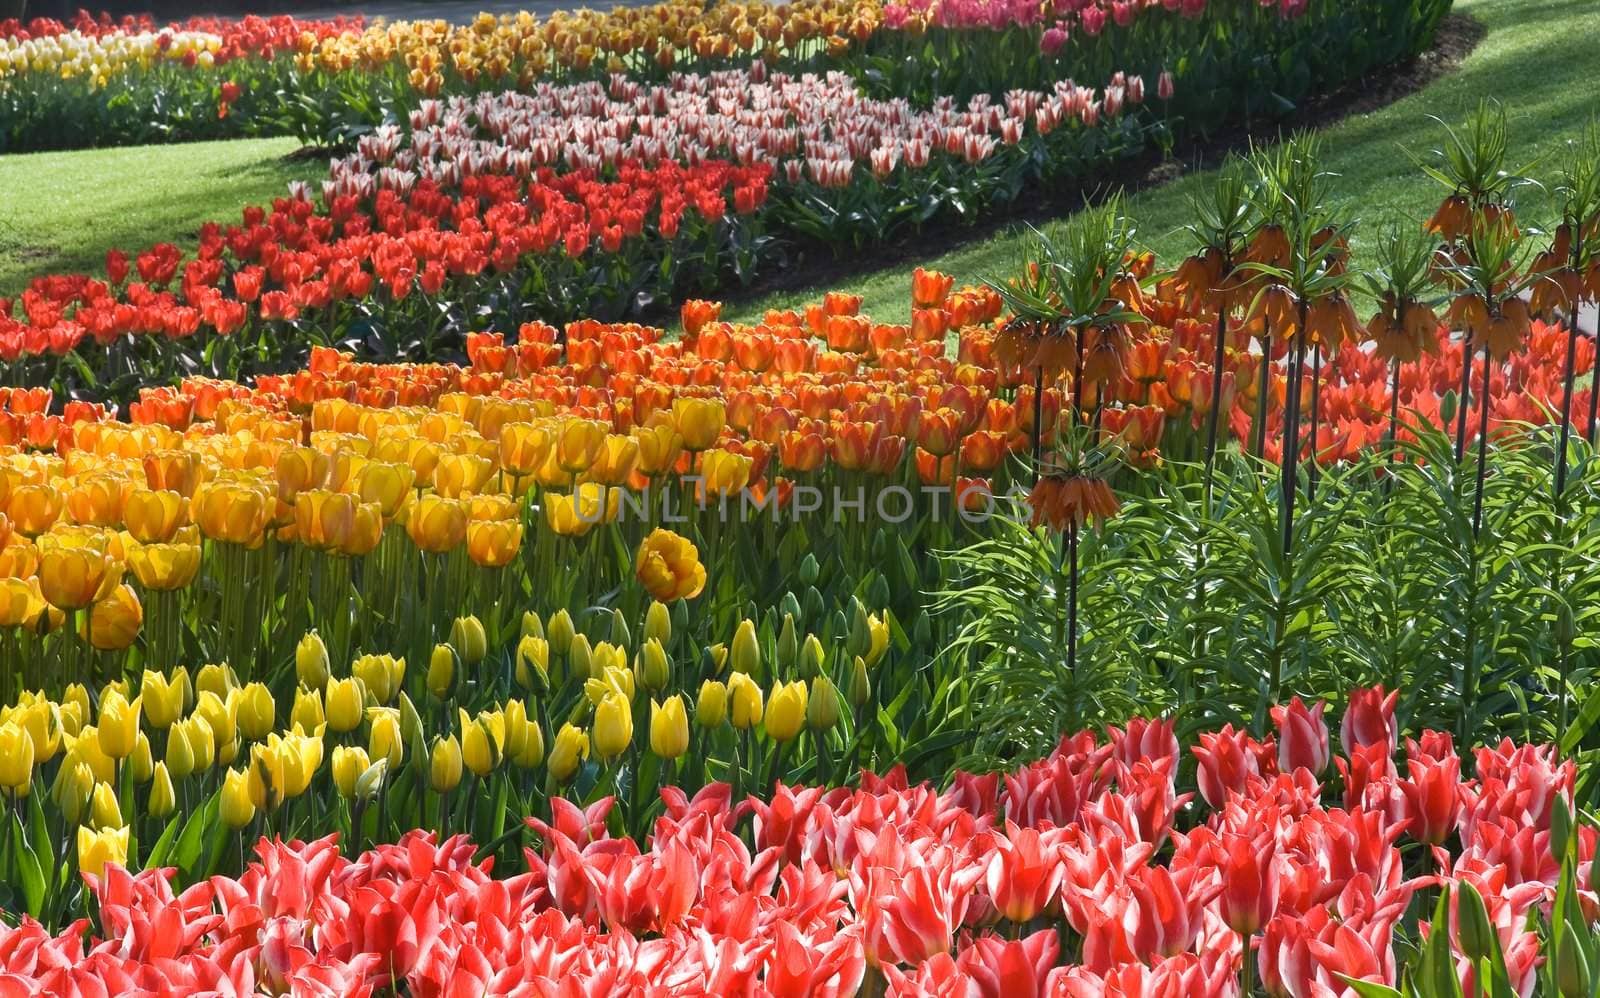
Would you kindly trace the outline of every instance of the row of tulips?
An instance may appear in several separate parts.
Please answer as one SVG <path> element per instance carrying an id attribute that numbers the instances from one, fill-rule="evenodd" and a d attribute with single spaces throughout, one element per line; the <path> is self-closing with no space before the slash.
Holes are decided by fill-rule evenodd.
<path id="1" fill-rule="evenodd" d="M 461 27 L 427 20 L 378 23 L 248 18 L 241 22 L 199 19 L 159 29 L 147 21 L 117 24 L 84 16 L 73 23 L 0 21 L 0 151 L 245 134 L 295 134 L 312 143 L 344 142 L 383 122 L 401 119 L 423 98 L 530 88 L 536 82 L 593 79 L 617 72 L 644 79 L 762 64 L 791 71 L 843 69 L 875 93 L 927 103 L 942 92 L 964 98 L 1022 87 L 1045 88 L 1061 77 L 1102 78 L 1125 66 L 1152 77 L 1168 65 L 1181 66 L 1188 91 L 1172 104 L 1182 121 L 1207 125 L 1238 114 L 1279 114 L 1294 101 L 1421 52 L 1448 4 L 1363 0 L 1304 0 L 1264 5 L 1232 0 L 1152 4 L 1099 0 L 1029 6 L 999 0 L 895 3 L 872 0 L 811 0 L 783 5 L 728 0 L 708 5 L 666 0 L 653 5 L 571 13 L 486 15 Z M 1351 32 L 1365 33 L 1371 40 L 1356 46 Z"/>
<path id="2" fill-rule="evenodd" d="M 139 387 L 197 371 L 223 377 L 294 367 L 311 344 L 364 344 L 370 354 L 438 359 L 458 356 L 464 334 L 487 323 L 510 330 L 531 319 L 616 318 L 730 280 L 744 281 L 808 246 L 836 251 L 890 238 L 931 221 L 977 217 L 985 207 L 1013 202 L 1025 189 L 1142 149 L 1150 128 L 1142 79 L 1116 76 L 1103 92 L 1062 83 L 1050 92 L 1013 92 L 1003 107 L 981 99 L 962 111 L 945 101 L 931 111 L 859 98 L 845 77 L 793 79 L 756 73 L 677 78 L 671 87 L 644 88 L 617 77 L 606 92 L 597 84 L 541 88 L 537 94 L 423 105 L 406 132 L 387 127 L 360 141 L 356 155 L 334 162 L 318 203 L 301 184 L 271 210 L 245 209 L 242 226 L 207 225 L 192 259 L 165 243 L 129 259 L 119 251 L 108 255 L 106 281 L 65 274 L 35 279 L 17 301 L 0 298 L 0 361 L 10 382 L 127 398 Z"/>
<path id="3" fill-rule="evenodd" d="M 1587 994 L 1594 939 L 1596 829 L 1572 810 L 1575 769 L 1549 749 L 1505 743 L 1460 754 L 1448 735 L 1429 730 L 1403 742 L 1392 695 L 1379 688 L 1354 692 L 1333 748 L 1322 710 L 1294 700 L 1273 712 L 1273 737 L 1222 726 L 1183 750 L 1168 720 L 1068 735 L 1047 758 L 998 775 L 957 774 L 946 790 L 908 782 L 902 769 L 837 790 L 780 783 L 753 797 L 716 782 L 694 795 L 662 788 L 648 837 L 618 837 L 618 803 L 607 794 L 584 806 L 559 796 L 481 850 L 449 828 L 442 791 L 440 821 L 362 853 L 336 838 L 262 837 L 250 862 L 229 850 L 194 872 L 173 869 L 188 846 L 170 832 L 149 852 L 135 846 L 130 826 L 97 827 L 94 812 L 118 822 L 110 791 L 97 789 L 66 856 L 45 854 L 46 883 L 61 882 L 94 915 L 59 932 L 29 917 L 0 931 L 0 972 L 17 993 L 290 992 L 300 994 L 564 993 L 1227 996 L 1265 992 L 1293 996 L 1423 994 Z M 234 772 L 210 804 L 223 824 L 254 828 L 248 778 Z M 45 846 L 28 821 L 13 820 L 4 848 L 14 859 Z M 309 777 L 317 794 L 340 779 L 338 758 Z M 1192 758 L 1198 794 L 1178 790 Z M 34 794 L 21 803 L 36 821 L 45 809 Z M 358 800 L 370 781 L 355 776 L 351 795 Z"/>

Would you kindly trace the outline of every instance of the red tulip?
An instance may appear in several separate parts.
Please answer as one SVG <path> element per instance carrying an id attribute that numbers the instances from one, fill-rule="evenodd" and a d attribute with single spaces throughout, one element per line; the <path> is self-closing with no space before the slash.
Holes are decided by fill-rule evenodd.
<path id="1" fill-rule="evenodd" d="M 1322 717 L 1325 706 L 1320 700 L 1314 708 L 1307 709 L 1299 697 L 1293 697 L 1288 706 L 1274 705 L 1270 711 L 1279 733 L 1279 769 L 1288 774 L 1301 767 L 1308 769 L 1313 776 L 1319 776 L 1326 768 L 1330 759 L 1329 734 Z"/>
<path id="2" fill-rule="evenodd" d="M 1395 707 L 1399 691 L 1390 692 L 1386 695 L 1382 685 L 1369 688 L 1358 688 L 1350 692 L 1347 707 L 1341 723 L 1340 736 L 1341 745 L 1347 754 L 1351 754 L 1358 748 L 1382 742 L 1390 755 L 1396 746 Z"/>

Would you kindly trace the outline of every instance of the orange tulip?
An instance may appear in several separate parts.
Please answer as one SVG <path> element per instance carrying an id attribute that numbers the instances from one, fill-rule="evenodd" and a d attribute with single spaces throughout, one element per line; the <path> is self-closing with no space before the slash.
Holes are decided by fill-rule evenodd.
<path id="1" fill-rule="evenodd" d="M 184 588 L 192 582 L 200 567 L 201 551 L 199 545 L 186 543 L 151 543 L 137 545 L 128 550 L 128 564 L 137 580 L 145 589 L 153 591 L 167 591 Z"/>
<path id="2" fill-rule="evenodd" d="M 129 492 L 123 506 L 123 520 L 125 528 L 141 544 L 164 543 L 170 540 L 187 519 L 188 504 L 179 492 L 144 488 L 135 488 Z"/>
<path id="3" fill-rule="evenodd" d="M 425 552 L 442 553 L 458 548 L 465 539 L 468 520 L 466 504 L 456 499 L 430 494 L 423 496 L 409 508 L 405 524 L 408 534 L 416 546 Z"/>
<path id="4" fill-rule="evenodd" d="M 474 562 L 484 567 L 497 568 L 508 564 L 518 555 L 523 537 L 523 526 L 519 520 L 509 519 L 473 520 L 468 523 L 466 537 L 468 553 Z"/>
<path id="5" fill-rule="evenodd" d="M 115 588 L 110 595 L 91 605 L 87 625 L 88 639 L 95 648 L 106 651 L 119 651 L 131 645 L 136 638 L 144 618 L 142 606 L 133 589 L 125 584 Z"/>
<path id="6" fill-rule="evenodd" d="M 233 480 L 213 480 L 196 488 L 189 513 L 204 534 L 212 539 L 250 546 L 258 545 L 263 538 L 273 500 L 265 486 Z"/>
<path id="7" fill-rule="evenodd" d="M 119 584 L 123 565 L 108 556 L 103 548 L 90 545 L 47 543 L 40 546 L 39 581 L 42 595 L 52 605 L 64 611 L 81 609 L 102 598 Z"/>
<path id="8" fill-rule="evenodd" d="M 653 598 L 665 604 L 677 599 L 691 599 L 700 594 L 706 582 L 706 571 L 699 559 L 697 549 L 690 540 L 670 530 L 656 528 L 641 543 L 636 556 L 636 576 Z"/>

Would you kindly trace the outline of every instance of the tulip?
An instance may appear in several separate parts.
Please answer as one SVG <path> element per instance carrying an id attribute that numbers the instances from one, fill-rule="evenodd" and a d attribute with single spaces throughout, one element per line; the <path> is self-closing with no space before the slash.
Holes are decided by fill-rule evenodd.
<path id="1" fill-rule="evenodd" d="M 326 724 L 326 717 L 323 709 L 322 696 L 319 690 L 297 689 L 289 720 L 291 729 L 311 734 Z"/>
<path id="2" fill-rule="evenodd" d="M 761 653 L 754 623 L 747 618 L 739 623 L 729 649 L 729 658 L 734 672 L 749 675 L 758 675 L 761 668 Z"/>
<path id="3" fill-rule="evenodd" d="M 180 493 L 168 490 L 135 488 L 128 494 L 123 506 L 122 515 L 125 528 L 140 544 L 168 544 L 187 518 L 188 504 Z"/>
<path id="4" fill-rule="evenodd" d="M 423 551 L 433 553 L 444 553 L 459 547 L 465 539 L 468 520 L 466 504 L 459 500 L 430 494 L 422 497 L 411 507 L 406 520 L 406 529 L 414 544 Z"/>
<path id="5" fill-rule="evenodd" d="M 565 656 L 576 633 L 573 621 L 569 612 L 564 608 L 554 613 L 550 618 L 545 631 L 550 651 L 559 656 Z"/>
<path id="6" fill-rule="evenodd" d="M 544 735 L 538 723 L 527 717 L 525 708 L 517 700 L 506 704 L 506 751 L 516 765 L 525 769 L 535 768 L 543 761 L 545 753 Z"/>
<path id="7" fill-rule="evenodd" d="M 1249 937 L 1259 931 L 1275 914 L 1278 906 L 1279 882 L 1274 831 L 1270 826 L 1258 830 L 1254 836 L 1233 832 L 1225 833 L 1220 846 L 1222 853 L 1220 860 L 1222 886 L 1221 899 L 1221 913 L 1227 925 L 1242 936 Z"/>
<path id="8" fill-rule="evenodd" d="M 94 773 L 88 763 L 72 760 L 70 755 L 63 763 L 51 788 L 51 797 L 68 825 L 77 824 L 85 815 L 96 784 Z"/>
<path id="9" fill-rule="evenodd" d="M 240 482 L 206 482 L 196 487 L 191 504 L 191 515 L 205 536 L 216 540 L 253 547 L 260 542 L 270 514 L 271 495 L 264 487 Z"/>
<path id="10" fill-rule="evenodd" d="M 334 733 L 343 733 L 355 729 L 359 724 L 363 715 L 365 692 L 361 679 L 356 678 L 341 680 L 331 679 L 328 684 L 325 700 L 326 717 L 329 730 Z"/>
<path id="11" fill-rule="evenodd" d="M 862 657 L 856 656 L 853 661 L 851 676 L 848 692 L 850 703 L 854 709 L 859 710 L 870 701 L 872 694 L 872 688 L 865 661 Z"/>
<path id="12" fill-rule="evenodd" d="M 109 689 L 102 697 L 97 719 L 98 743 L 101 750 L 112 759 L 126 758 L 133 750 L 137 739 L 142 701 L 136 697 L 130 704 L 121 693 L 114 689 Z"/>
<path id="13" fill-rule="evenodd" d="M 1408 746 L 1412 747 L 1408 764 L 1410 779 L 1397 783 L 1405 798 L 1405 815 L 1410 819 L 1406 831 L 1412 838 L 1426 845 L 1439 846 L 1454 831 L 1463 806 L 1462 790 L 1460 782 L 1460 759 L 1453 752 L 1436 758 L 1418 752 L 1408 739 Z"/>
<path id="14" fill-rule="evenodd" d="M 46 612 L 46 604 L 37 578 L 0 578 L 0 627 L 20 627 L 32 630 L 36 626 L 41 615 Z"/>
<path id="15" fill-rule="evenodd" d="M 430 656 L 429 666 L 426 678 L 426 685 L 430 693 L 441 700 L 446 698 L 454 683 L 456 654 L 449 644 L 436 644 Z"/>
<path id="16" fill-rule="evenodd" d="M 666 606 L 661 601 L 652 601 L 647 610 L 644 631 L 644 638 L 648 641 L 654 639 L 664 646 L 670 643 L 672 634 L 671 616 Z"/>
<path id="17" fill-rule="evenodd" d="M 9 720 L 0 725 L 0 786 L 9 791 L 13 797 L 22 796 L 31 783 L 35 758 L 34 743 L 24 728 Z"/>
<path id="18" fill-rule="evenodd" d="M 1395 712 L 1398 690 L 1385 694 L 1383 686 L 1351 690 L 1340 730 L 1340 742 L 1347 754 L 1353 752 L 1356 748 L 1378 743 L 1386 744 L 1391 755 L 1396 742 Z"/>
<path id="19" fill-rule="evenodd" d="M 692 542 L 672 531 L 657 527 L 640 543 L 635 562 L 636 577 L 657 602 L 653 605 L 680 599 L 691 599 L 699 595 L 706 583 L 706 571 L 699 559 L 698 551 Z M 665 606 L 661 615 L 665 619 Z M 667 626 L 670 637 L 670 620 Z"/>
<path id="20" fill-rule="evenodd" d="M 254 817 L 257 809 L 253 801 L 247 776 L 244 772 L 230 769 L 226 775 L 220 796 L 220 814 L 227 827 L 236 830 L 241 829 L 248 825 Z"/>
<path id="21" fill-rule="evenodd" d="M 504 745 L 503 717 L 482 713 L 475 719 L 469 719 L 465 710 L 458 710 L 461 732 L 461 751 L 464 763 L 468 769 L 481 778 L 486 777 L 498 766 L 503 757 Z"/>
<path id="22" fill-rule="evenodd" d="M 1189 749 L 1198 761 L 1196 777 L 1202 798 L 1213 808 L 1221 809 L 1231 794 L 1244 792 L 1250 778 L 1262 775 L 1260 764 L 1263 747 L 1244 730 L 1235 730 L 1230 723 L 1216 732 L 1202 732 L 1199 736 L 1200 744 Z M 1268 768 L 1272 757 L 1267 755 Z"/>
<path id="23" fill-rule="evenodd" d="M 99 548 L 48 544 L 40 547 L 39 580 L 42 595 L 50 604 L 64 611 L 82 609 L 109 594 L 120 579 L 120 565 L 114 562 Z"/>
<path id="24" fill-rule="evenodd" d="M 466 539 L 469 556 L 476 564 L 490 568 L 499 568 L 510 564 L 520 551 L 524 533 L 523 524 L 514 520 L 469 521 L 466 534 Z"/>
<path id="25" fill-rule="evenodd" d="M 1325 704 L 1319 701 L 1314 708 L 1308 709 L 1298 697 L 1294 697 L 1287 707 L 1275 705 L 1270 711 L 1279 732 L 1279 767 L 1281 772 L 1290 773 L 1301 767 L 1308 769 L 1314 777 L 1320 775 L 1326 768 L 1330 759 L 1329 734 L 1322 717 Z"/>
<path id="26" fill-rule="evenodd" d="M 387 655 L 367 654 L 357 658 L 352 664 L 351 669 L 353 676 L 361 681 L 363 689 L 372 696 L 378 705 L 388 705 L 400 691 L 405 671 L 405 659 Z M 331 712 L 332 696 L 330 692 L 329 702 Z"/>
<path id="27" fill-rule="evenodd" d="M 450 633 L 450 643 L 466 666 L 473 666 L 483 661 L 487 654 L 487 638 L 483 623 L 475 616 L 470 615 L 454 619 Z"/>
<path id="28" fill-rule="evenodd" d="M 453 734 L 447 738 L 435 738 L 431 751 L 429 776 L 431 788 L 437 793 L 443 794 L 454 790 L 461 780 L 463 769 L 463 749 Z"/>
<path id="29" fill-rule="evenodd" d="M 120 651 L 129 647 L 135 639 L 143 623 L 143 607 L 131 586 L 119 585 L 107 596 L 90 606 L 87 627 L 89 641 L 96 648 L 103 651 Z"/>
<path id="30" fill-rule="evenodd" d="M 687 752 L 689 741 L 688 719 L 681 697 L 674 694 L 661 705 L 651 700 L 650 737 L 651 750 L 663 759 L 675 759 Z"/>
<path id="31" fill-rule="evenodd" d="M 236 688 L 238 684 L 230 666 L 223 664 L 205 664 L 199 671 L 195 685 L 196 690 L 201 693 L 210 692 L 214 694 L 220 699 L 225 699 L 231 690 Z"/>
<path id="32" fill-rule="evenodd" d="M 85 826 L 77 828 L 77 858 L 79 872 L 99 878 L 104 876 L 104 868 L 109 863 L 124 865 L 127 860 L 130 830 L 126 826 L 95 831 Z"/>
<path id="33" fill-rule="evenodd" d="M 96 829 L 112 829 L 121 828 L 124 824 L 116 795 L 109 783 L 97 783 L 91 795 L 90 808 L 90 822 Z"/>
<path id="34" fill-rule="evenodd" d="M 217 760 L 225 766 L 232 761 L 232 754 L 236 751 L 237 723 L 239 700 L 237 691 L 230 690 L 225 699 L 210 689 L 200 694 L 193 714 L 204 721 L 215 750 Z"/>
<path id="35" fill-rule="evenodd" d="M 723 683 L 708 678 L 703 682 L 698 695 L 695 717 L 696 724 L 708 729 L 720 726 L 727 716 L 728 689 Z"/>
<path id="36" fill-rule="evenodd" d="M 595 712 L 593 742 L 595 750 L 603 759 L 610 760 L 620 755 L 632 743 L 633 725 L 631 705 L 621 693 L 612 692 L 606 694 L 597 707 Z"/>
<path id="37" fill-rule="evenodd" d="M 804 681 L 796 681 L 785 685 L 776 685 L 768 701 L 765 713 L 765 727 L 768 735 L 776 741 L 785 742 L 794 739 L 805 726 L 807 718 L 808 689 Z"/>
<path id="38" fill-rule="evenodd" d="M 140 695 L 145 720 L 155 729 L 165 730 L 178 720 L 184 709 L 184 688 L 179 683 L 171 681 L 163 674 L 146 670 L 141 680 Z"/>
<path id="39" fill-rule="evenodd" d="M 674 400 L 672 410 L 673 423 L 686 449 L 692 452 L 706 451 L 714 445 L 726 424 L 726 412 L 722 400 L 685 397 Z"/>
<path id="40" fill-rule="evenodd" d="M 301 638 L 296 647 L 295 653 L 296 673 L 300 686 L 309 690 L 320 690 L 327 686 L 330 666 L 328 651 L 325 644 L 316 631 L 311 631 Z"/>
<path id="41" fill-rule="evenodd" d="M 606 423 L 594 420 L 571 418 L 561 423 L 558 429 L 553 456 L 558 466 L 567 473 L 574 474 L 587 470 L 600 456 L 605 444 L 609 429 Z"/>
<path id="42" fill-rule="evenodd" d="M 665 687 L 670 679 L 671 666 L 665 651 L 657 639 L 652 638 L 646 641 L 639 655 L 639 672 L 642 685 L 651 692 L 656 692 Z"/>
<path id="43" fill-rule="evenodd" d="M 582 761 L 587 759 L 590 748 L 589 737 L 583 730 L 568 722 L 558 732 L 549 759 L 549 770 L 553 779 L 563 783 L 569 780 L 577 771 Z"/>
<path id="44" fill-rule="evenodd" d="M 535 688 L 535 676 L 538 676 L 538 684 L 541 688 L 549 684 L 549 644 L 546 639 L 529 634 L 522 637 L 517 647 L 515 675 L 517 680 L 524 688 L 531 689 Z"/>
<path id="45" fill-rule="evenodd" d="M 1006 835 L 994 838 L 995 850 L 986 870 L 988 892 L 1001 917 L 1019 925 L 1027 922 L 1041 914 L 1059 889 L 1064 872 L 1059 851 L 1049 847 L 1037 829 L 1019 827 L 1007 819 Z"/>
<path id="46" fill-rule="evenodd" d="M 154 767 L 151 786 L 147 800 L 147 811 L 153 817 L 163 819 L 171 815 L 176 808 L 176 795 L 169 771 L 164 762 L 157 762 Z"/>
<path id="47" fill-rule="evenodd" d="M 761 722 L 763 714 L 763 695 L 761 689 L 745 672 L 734 672 L 730 677 L 727 684 L 731 720 L 734 727 L 740 730 L 746 730 Z"/>
<path id="48" fill-rule="evenodd" d="M 138 785 L 147 782 L 153 777 L 153 754 L 148 736 L 141 730 L 136 739 L 134 749 L 127 758 L 126 764 L 129 777 Z"/>
<path id="49" fill-rule="evenodd" d="M 385 760 L 390 770 L 397 769 L 403 760 L 404 752 L 404 738 L 400 728 L 398 712 L 395 708 L 373 707 L 370 711 L 370 725 L 368 751 L 369 756 L 373 761 Z"/>
<path id="50" fill-rule="evenodd" d="M 357 783 L 362 774 L 369 768 L 370 762 L 366 751 L 357 746 L 339 746 L 334 748 L 331 761 L 332 776 L 334 784 L 341 796 L 348 800 L 355 799 Z"/>
<path id="51" fill-rule="evenodd" d="M 257 682 L 246 685 L 241 691 L 237 716 L 238 727 L 244 738 L 254 741 L 264 738 L 274 727 L 276 706 L 271 693 L 265 685 Z"/>
<path id="52" fill-rule="evenodd" d="M 814 731 L 820 732 L 830 729 L 836 725 L 841 713 L 841 701 L 839 692 L 829 677 L 824 674 L 817 674 L 813 679 L 807 702 L 806 720 L 809 727 Z"/>

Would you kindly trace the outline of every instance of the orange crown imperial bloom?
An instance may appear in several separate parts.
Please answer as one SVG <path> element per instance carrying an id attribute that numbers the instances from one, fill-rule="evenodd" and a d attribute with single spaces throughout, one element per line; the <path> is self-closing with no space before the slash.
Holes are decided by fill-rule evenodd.
<path id="1" fill-rule="evenodd" d="M 1029 495 L 1029 504 L 1032 510 L 1032 521 L 1035 526 L 1045 525 L 1056 531 L 1081 528 L 1085 523 L 1102 521 L 1116 514 L 1119 508 L 1119 502 L 1108 484 L 1102 480 L 1080 475 L 1050 475 L 1041 478 Z"/>
<path id="2" fill-rule="evenodd" d="M 670 530 L 657 528 L 641 542 L 636 559 L 636 576 L 652 597 L 663 603 L 679 599 L 691 599 L 700 594 L 706 582 L 706 571 L 699 559 L 696 547 L 690 540 Z"/>

